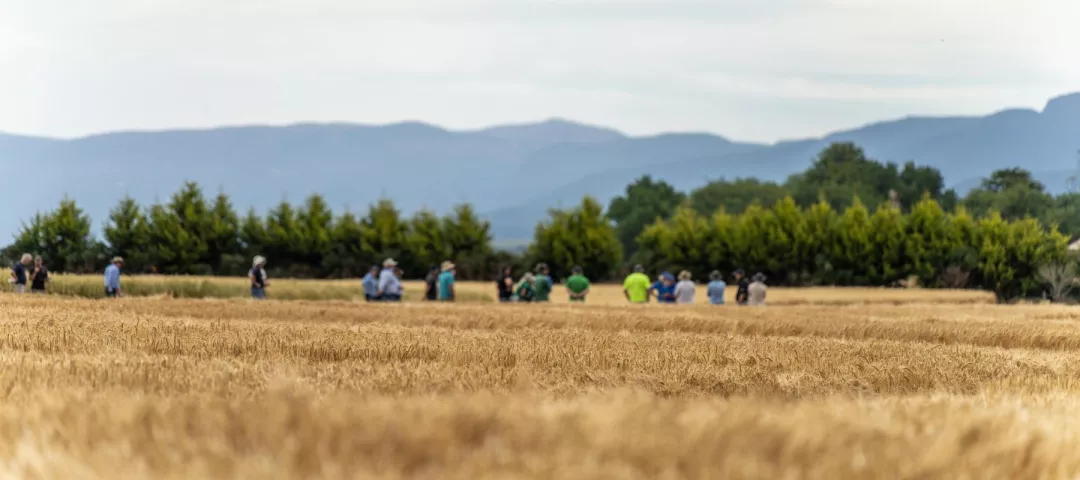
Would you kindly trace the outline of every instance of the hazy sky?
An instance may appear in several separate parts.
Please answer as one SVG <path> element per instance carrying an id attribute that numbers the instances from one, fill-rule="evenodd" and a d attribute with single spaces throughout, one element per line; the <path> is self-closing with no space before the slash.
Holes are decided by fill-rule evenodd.
<path id="1" fill-rule="evenodd" d="M 611 126 L 633 134 L 673 131 L 710 131 L 737 139 L 766 141 L 811 135 L 908 114 L 980 114 L 1011 106 L 1042 108 L 1048 97 L 1079 89 L 1080 0 L 187 0 L 0 0 L 0 131 L 66 136 L 113 130 L 307 121 L 388 122 L 417 119 L 456 129 L 558 117 Z"/>

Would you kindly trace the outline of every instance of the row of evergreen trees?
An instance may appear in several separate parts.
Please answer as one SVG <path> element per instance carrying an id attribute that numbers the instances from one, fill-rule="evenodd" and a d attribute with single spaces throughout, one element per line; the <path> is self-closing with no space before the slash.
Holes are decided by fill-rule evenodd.
<path id="1" fill-rule="evenodd" d="M 587 197 L 575 208 L 553 212 L 536 227 L 534 240 L 524 255 L 513 255 L 493 249 L 490 226 L 465 203 L 443 218 L 424 210 L 405 219 L 388 199 L 375 203 L 362 218 L 350 212 L 335 214 L 321 197 L 314 194 L 297 207 L 284 201 L 261 217 L 252 210 L 239 217 L 224 192 L 207 201 L 198 185 L 189 182 L 166 203 L 143 208 L 127 197 L 111 211 L 101 242 L 91 235 L 91 221 L 72 200 L 63 200 L 55 211 L 34 216 L 4 253 L 11 259 L 24 252 L 42 255 L 53 271 L 80 272 L 99 271 L 110 256 L 123 255 L 130 273 L 245 275 L 254 254 L 268 256 L 275 276 L 304 277 L 357 277 L 386 257 L 398 259 L 408 278 L 422 277 L 429 267 L 451 258 L 463 279 L 490 279 L 502 264 L 516 265 L 518 271 L 541 261 L 550 265 L 556 278 L 564 278 L 576 264 L 593 280 L 611 279 L 627 271 L 623 248 L 612 221 L 599 203 Z M 637 238 L 633 262 L 643 262 L 651 271 L 688 269 L 702 280 L 711 270 L 765 272 L 774 285 L 891 285 L 915 276 L 924 287 L 987 288 L 1003 299 L 1040 293 L 1036 269 L 1064 259 L 1068 238 L 1034 219 L 1006 220 L 996 213 L 976 219 L 959 207 L 951 214 L 929 196 L 904 211 L 887 202 L 871 211 L 857 199 L 840 212 L 824 201 L 803 209 L 789 196 L 768 207 L 753 204 L 736 216 L 722 209 L 705 216 L 688 204 L 679 207 L 671 217 L 651 223 Z"/>
<path id="2" fill-rule="evenodd" d="M 260 254 L 271 259 L 270 270 L 278 276 L 303 277 L 356 277 L 389 256 L 398 259 L 407 276 L 421 276 L 432 265 L 451 258 L 461 265 L 459 272 L 465 278 L 487 277 L 506 256 L 493 251 L 489 223 L 481 220 L 467 203 L 456 207 L 451 215 L 440 217 L 425 210 L 405 219 L 388 199 L 372 205 L 362 218 L 348 211 L 335 216 L 321 196 L 312 194 L 299 207 L 283 201 L 262 217 L 252 210 L 242 217 L 237 214 L 225 192 L 208 201 L 197 183 L 188 183 L 166 203 L 143 208 L 130 198 L 123 199 L 110 213 L 101 242 L 91 235 L 91 219 L 70 199 L 63 200 L 55 211 L 36 215 L 22 229 L 4 256 L 14 258 L 25 251 L 42 256 L 52 270 L 70 272 L 98 271 L 111 256 L 124 256 L 128 272 L 139 273 L 246 275 L 252 255 Z"/>
<path id="3" fill-rule="evenodd" d="M 1064 261 L 1069 239 L 1054 228 L 1047 228 L 1034 218 L 1009 221 L 996 212 L 976 220 L 960 207 L 953 213 L 946 212 L 936 200 L 926 197 L 904 214 L 898 206 L 886 202 L 872 211 L 857 199 L 841 213 L 823 201 L 803 210 L 788 196 L 769 208 L 753 205 L 737 216 L 720 211 L 704 217 L 688 206 L 680 207 L 671 219 L 651 224 L 638 238 L 639 256 L 654 267 L 689 270 L 704 276 L 711 267 L 729 271 L 736 268 L 767 273 L 773 283 L 796 285 L 894 285 L 915 277 L 923 287 L 978 288 L 994 291 L 1002 301 L 1021 296 L 1036 296 L 1044 289 L 1036 273 L 1040 267 Z"/>

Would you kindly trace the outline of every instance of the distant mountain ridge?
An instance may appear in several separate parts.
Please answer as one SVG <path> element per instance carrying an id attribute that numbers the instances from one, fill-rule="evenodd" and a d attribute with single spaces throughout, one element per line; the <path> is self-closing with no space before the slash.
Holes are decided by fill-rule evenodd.
<path id="1" fill-rule="evenodd" d="M 878 161 L 911 161 L 940 168 L 948 183 L 966 190 L 994 169 L 1019 166 L 1032 170 L 1051 191 L 1061 192 L 1075 169 L 1080 142 L 1080 92 L 1051 99 L 1043 110 L 1009 109 L 982 117 L 906 117 L 834 133 L 820 138 L 765 144 L 736 142 L 710 133 L 675 133 L 634 137 L 610 128 L 557 119 L 455 132 L 422 122 L 369 125 L 345 123 L 302 123 L 286 126 L 256 126 L 117 132 L 64 140 L 0 133 L 0 160 L 9 171 L 23 174 L 26 181 L 11 183 L 20 193 L 8 195 L 7 208 L 0 210 L 0 236 L 11 236 L 34 212 L 52 209 L 65 194 L 76 199 L 100 226 L 118 200 L 127 193 L 143 204 L 166 200 L 186 179 L 199 182 L 210 196 L 221 189 L 230 194 L 239 212 L 251 207 L 263 212 L 283 199 L 298 202 L 311 193 L 322 193 L 333 207 L 361 212 L 381 195 L 392 199 L 406 215 L 422 207 L 445 213 L 454 203 L 471 202 L 492 221 L 497 240 L 527 239 L 549 208 L 575 205 L 585 193 L 606 202 L 637 177 L 647 173 L 687 191 L 719 178 L 755 177 L 776 182 L 806 168 L 821 149 L 835 141 L 855 141 Z"/>

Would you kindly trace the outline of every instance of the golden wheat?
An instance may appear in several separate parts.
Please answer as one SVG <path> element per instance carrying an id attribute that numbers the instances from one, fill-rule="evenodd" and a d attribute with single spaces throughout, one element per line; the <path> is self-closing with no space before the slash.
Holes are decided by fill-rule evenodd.
<path id="1" fill-rule="evenodd" d="M 1080 476 L 1080 429 L 1070 428 L 1080 410 L 1080 311 L 1058 306 L 995 306 L 978 293 L 859 289 L 773 290 L 768 307 L 626 306 L 617 287 L 601 285 L 588 305 L 373 304 L 351 301 L 196 300 L 152 297 L 111 300 L 0 295 L 0 478 L 1062 478 Z"/>

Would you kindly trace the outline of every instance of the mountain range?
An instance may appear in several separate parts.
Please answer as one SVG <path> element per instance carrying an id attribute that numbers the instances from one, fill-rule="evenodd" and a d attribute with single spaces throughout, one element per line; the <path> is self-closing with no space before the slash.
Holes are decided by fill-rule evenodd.
<path id="1" fill-rule="evenodd" d="M 649 136 L 628 136 L 616 130 L 559 119 L 457 132 L 418 122 L 372 125 L 339 123 L 228 127 L 194 130 L 116 132 L 73 139 L 60 139 L 0 134 L 0 161 L 13 176 L 4 209 L 0 210 L 0 236 L 12 236 L 34 212 L 51 210 L 64 195 L 75 198 L 99 226 L 119 199 L 127 194 L 144 204 L 165 200 L 187 180 L 199 182 L 210 196 L 224 189 L 241 212 L 251 207 L 263 212 L 283 199 L 298 203 L 311 193 L 321 193 L 333 207 L 361 213 L 379 197 L 391 198 L 405 214 L 425 207 L 442 214 L 459 202 L 470 202 L 492 222 L 495 239 L 503 243 L 530 238 L 534 227 L 550 208 L 573 206 L 587 193 L 606 203 L 636 178 L 647 173 L 686 191 L 716 179 L 747 177 L 778 181 L 809 166 L 816 154 L 831 142 L 853 141 L 878 161 L 914 162 L 939 168 L 949 185 L 963 193 L 995 169 L 1018 166 L 1028 169 L 1053 192 L 1064 192 L 1076 171 L 1080 142 L 1080 92 L 1051 99 L 1042 110 L 1008 109 L 985 116 L 931 117 L 912 116 L 863 126 L 817 138 L 766 144 L 738 142 L 711 133 L 674 133 Z"/>

